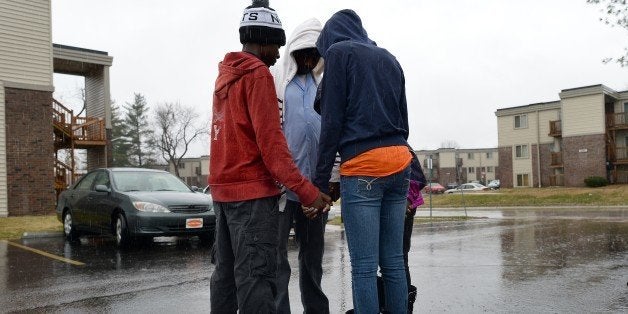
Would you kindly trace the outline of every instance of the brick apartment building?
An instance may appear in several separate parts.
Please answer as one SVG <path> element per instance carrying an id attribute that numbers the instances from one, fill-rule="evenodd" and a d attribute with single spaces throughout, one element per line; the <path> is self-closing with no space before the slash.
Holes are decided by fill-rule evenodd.
<path id="1" fill-rule="evenodd" d="M 503 187 L 527 187 L 566 186 L 571 187 L 584 186 L 584 179 L 591 176 L 600 176 L 608 179 L 610 183 L 628 183 L 628 91 L 618 92 L 603 85 L 596 85 L 562 90 L 559 94 L 560 100 L 556 101 L 499 109 L 494 113 L 497 117 L 498 130 L 499 169 L 497 176 Z"/>
<path id="2" fill-rule="evenodd" d="M 430 177 L 430 171 L 428 168 L 428 159 L 432 159 L 431 181 L 439 183 L 444 186 L 450 183 L 464 183 L 474 181 L 479 181 L 485 184 L 496 178 L 496 174 L 499 164 L 498 150 L 494 148 L 463 149 L 445 148 L 441 148 L 436 150 L 423 150 L 415 151 L 422 164 L 426 177 Z"/>
<path id="3" fill-rule="evenodd" d="M 110 145 L 107 141 L 111 128 L 110 121 L 109 68 L 113 59 L 104 52 L 52 44 L 51 19 L 51 0 L 38 0 L 22 1 L 0 0 L 0 217 L 33 214 L 53 214 L 56 201 L 55 191 L 72 182 L 74 175 L 74 161 L 69 165 L 57 160 L 57 151 L 69 149 L 86 149 L 88 168 L 106 166 L 110 157 Z M 75 117 L 72 111 L 53 100 L 53 72 L 83 76 L 85 80 L 86 116 Z"/>
<path id="4" fill-rule="evenodd" d="M 207 184 L 209 173 L 209 155 L 204 155 L 200 157 L 186 158 L 182 159 L 179 165 L 179 174 L 180 178 L 190 186 L 196 186 L 202 189 L 209 184 Z M 175 174 L 174 167 L 173 163 L 169 163 L 168 167 L 168 171 L 173 174 Z"/>

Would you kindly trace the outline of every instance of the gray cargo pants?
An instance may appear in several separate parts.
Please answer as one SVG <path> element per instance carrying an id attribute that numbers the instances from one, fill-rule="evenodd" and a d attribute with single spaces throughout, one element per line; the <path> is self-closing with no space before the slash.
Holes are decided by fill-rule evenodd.
<path id="1" fill-rule="evenodd" d="M 279 246 L 277 278 L 277 311 L 281 314 L 290 313 L 290 307 L 288 287 L 291 274 L 291 270 L 287 255 L 287 244 L 290 230 L 294 221 L 295 236 L 299 250 L 298 258 L 299 266 L 299 285 L 301 293 L 301 300 L 305 314 L 324 314 L 329 313 L 329 302 L 321 287 L 322 273 L 322 262 L 324 251 L 324 235 L 327 218 L 327 213 L 312 220 L 308 219 L 303 213 L 299 202 L 287 200 L 284 211 L 279 214 Z"/>
<path id="2" fill-rule="evenodd" d="M 215 262 L 215 268 L 210 281 L 210 291 L 211 313 L 235 313 L 239 310 L 241 314 L 256 313 L 277 313 L 274 301 L 277 293 L 275 283 L 277 267 L 276 261 L 278 246 L 278 196 L 270 197 L 239 202 L 214 202 L 214 208 L 216 215 Z"/>

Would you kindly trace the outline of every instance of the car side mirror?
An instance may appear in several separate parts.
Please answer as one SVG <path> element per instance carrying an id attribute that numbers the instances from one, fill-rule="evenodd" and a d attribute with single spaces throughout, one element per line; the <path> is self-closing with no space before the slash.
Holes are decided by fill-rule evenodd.
<path id="1" fill-rule="evenodd" d="M 96 190 L 94 191 L 101 192 L 110 192 L 110 190 L 106 185 L 98 184 L 100 185 L 96 185 L 94 189 Z"/>
<path id="2" fill-rule="evenodd" d="M 196 192 L 200 190 L 199 189 L 197 186 L 192 186 L 190 187 L 192 191 Z"/>

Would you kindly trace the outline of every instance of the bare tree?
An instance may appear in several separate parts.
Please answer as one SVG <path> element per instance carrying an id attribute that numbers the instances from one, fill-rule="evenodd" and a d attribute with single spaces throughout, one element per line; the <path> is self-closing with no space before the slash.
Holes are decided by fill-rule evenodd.
<path id="1" fill-rule="evenodd" d="M 175 173 L 179 178 L 179 164 L 190 148 L 191 143 L 200 138 L 204 137 L 209 133 L 208 122 L 198 122 L 198 116 L 192 107 L 184 107 L 177 103 L 165 103 L 155 108 L 155 119 L 157 123 L 155 133 L 155 146 L 165 160 L 174 165 Z"/>
<path id="2" fill-rule="evenodd" d="M 603 7 L 599 10 L 606 16 L 599 19 L 606 24 L 612 26 L 617 26 L 628 30 L 628 1 L 624 0 L 587 0 L 588 3 L 597 4 Z M 624 53 L 616 58 L 605 58 L 602 62 L 607 63 L 613 61 L 613 60 L 618 63 L 623 67 L 628 67 L 628 47 L 624 47 Z"/>
<path id="3" fill-rule="evenodd" d="M 442 142 L 441 143 L 440 148 L 453 148 L 457 149 L 461 147 L 460 146 L 455 140 L 446 140 Z"/>

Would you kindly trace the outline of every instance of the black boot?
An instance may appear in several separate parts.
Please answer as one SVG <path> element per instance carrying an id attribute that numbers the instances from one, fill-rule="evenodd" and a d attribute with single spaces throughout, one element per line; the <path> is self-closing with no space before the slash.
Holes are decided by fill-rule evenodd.
<path id="1" fill-rule="evenodd" d="M 408 313 L 412 313 L 413 311 L 413 305 L 416 299 L 417 295 L 417 287 L 412 285 L 411 284 L 408 290 Z"/>

